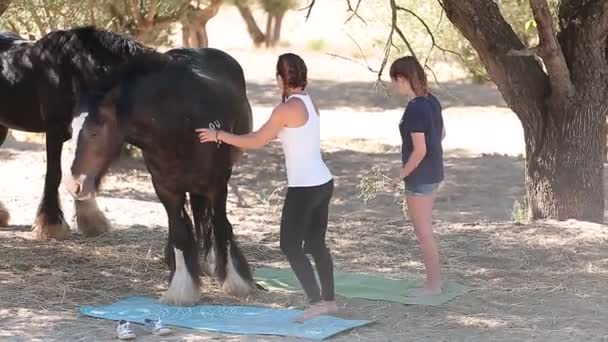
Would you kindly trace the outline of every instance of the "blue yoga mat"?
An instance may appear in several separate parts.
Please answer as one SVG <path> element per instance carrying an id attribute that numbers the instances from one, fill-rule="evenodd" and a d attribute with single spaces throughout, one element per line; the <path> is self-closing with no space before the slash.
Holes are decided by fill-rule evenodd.
<path id="1" fill-rule="evenodd" d="M 80 307 L 80 312 L 87 316 L 112 320 L 125 320 L 135 323 L 143 324 L 146 318 L 163 320 L 163 324 L 199 330 L 247 335 L 271 335 L 288 336 L 316 340 L 323 340 L 344 331 L 369 324 L 369 321 L 361 320 L 348 320 L 327 316 L 320 316 L 301 324 L 293 322 L 295 318 L 303 313 L 299 310 L 277 309 L 259 307 L 243 306 L 202 305 L 191 307 L 175 307 L 162 304 L 156 299 L 144 297 L 131 297 L 110 305 L 97 307 L 89 306 Z"/>

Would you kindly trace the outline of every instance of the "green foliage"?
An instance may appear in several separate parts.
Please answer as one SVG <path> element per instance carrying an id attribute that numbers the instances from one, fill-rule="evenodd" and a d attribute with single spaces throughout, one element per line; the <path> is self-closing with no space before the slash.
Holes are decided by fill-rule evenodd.
<path id="1" fill-rule="evenodd" d="M 486 71 L 476 52 L 470 44 L 446 18 L 440 27 L 437 36 L 438 40 L 444 44 L 446 48 L 453 50 L 462 56 L 461 62 L 468 70 L 474 81 L 481 81 L 488 79 Z M 514 31 L 526 46 L 532 46 L 538 44 L 538 38 L 536 26 L 528 1 L 516 0 L 495 0 L 498 5 L 505 20 L 510 24 Z M 559 0 L 548 0 L 549 4 L 555 13 Z"/>
<path id="2" fill-rule="evenodd" d="M 529 220 L 529 213 L 527 200 L 525 197 L 522 204 L 517 200 L 515 200 L 513 206 L 511 216 L 512 221 L 519 224 L 523 224 Z"/>
<path id="3" fill-rule="evenodd" d="M 279 14 L 287 12 L 287 11 L 295 8 L 298 4 L 298 0 L 258 0 L 263 9 L 267 12 L 271 14 Z"/>
<path id="4" fill-rule="evenodd" d="M 423 20 L 427 27 L 411 14 L 399 10 L 398 24 L 419 59 L 424 61 L 428 57 L 432 61 L 447 59 L 462 64 L 468 71 L 473 80 L 482 82 L 488 78 L 486 71 L 477 53 L 470 44 L 450 22 L 437 1 L 396 0 L 398 6 L 411 10 Z M 495 0 L 500 9 L 503 16 L 523 42 L 529 46 L 537 45 L 537 37 L 536 24 L 533 18 L 528 1 L 518 0 Z M 383 22 L 389 28 L 391 18 L 389 2 L 381 0 L 370 0 L 363 3 L 368 14 L 364 16 L 367 21 Z M 393 39 L 398 48 L 391 52 L 391 59 L 398 55 L 409 54 L 407 47 L 396 34 Z M 379 48 L 386 43 L 386 37 L 372 37 L 374 49 Z M 438 46 L 433 48 L 433 52 L 429 55 L 429 51 L 432 46 L 432 41 L 426 29 L 431 31 Z M 548 0 L 554 13 L 559 0 Z"/>
<path id="5" fill-rule="evenodd" d="M 310 40 L 308 43 L 308 48 L 313 51 L 318 52 L 320 52 L 326 49 L 327 45 L 325 41 L 322 39 L 316 39 L 314 40 Z"/>
<path id="6" fill-rule="evenodd" d="M 112 30 L 117 32 L 130 34 L 149 44 L 162 44 L 167 42 L 171 28 L 170 24 L 179 20 L 179 11 L 185 3 L 183 0 L 168 0 L 152 2 L 148 0 L 134 1 L 136 8 L 131 8 L 130 3 L 124 0 L 15 0 L 7 11 L 0 18 L 0 27 L 5 30 L 13 31 L 26 36 L 32 35 L 37 38 L 57 29 L 68 29 L 76 26 L 91 25 Z M 155 13 L 153 20 L 149 22 L 145 19 L 152 9 Z M 154 3 L 155 9 L 150 8 Z"/>
<path id="7" fill-rule="evenodd" d="M 38 38 L 43 35 L 53 30 L 69 27 L 94 23 L 98 21 L 106 22 L 110 19 L 99 6 L 94 6 L 94 1 L 90 0 L 86 1 L 70 0 L 15 0 L 0 19 L 0 25 L 3 29 L 13 31 L 26 35 L 32 35 Z"/>
<path id="8" fill-rule="evenodd" d="M 356 186 L 359 191 L 358 198 L 363 200 L 366 203 L 375 198 L 380 194 L 386 194 L 390 192 L 386 189 L 390 186 L 392 179 L 386 175 L 380 166 L 374 166 L 367 175 L 361 177 L 359 185 Z M 403 201 L 404 189 L 403 183 L 402 183 L 392 191 L 391 191 L 397 203 L 401 203 Z"/>

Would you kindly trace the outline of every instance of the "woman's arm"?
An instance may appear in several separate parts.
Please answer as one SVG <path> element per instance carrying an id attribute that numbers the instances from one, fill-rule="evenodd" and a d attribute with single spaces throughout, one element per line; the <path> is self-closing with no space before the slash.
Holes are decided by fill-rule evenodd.
<path id="1" fill-rule="evenodd" d="M 233 134 L 223 131 L 217 131 L 205 128 L 200 128 L 196 129 L 199 139 L 201 143 L 220 141 L 233 146 L 244 149 L 259 149 L 275 138 L 280 130 L 284 125 L 284 113 L 286 110 L 286 106 L 280 105 L 274 109 L 268 121 L 257 131 L 246 135 L 239 135 Z"/>
<path id="2" fill-rule="evenodd" d="M 406 177 L 412 173 L 424 158 L 427 152 L 425 138 L 425 133 L 417 132 L 411 133 L 413 145 L 413 150 L 407 162 L 403 166 L 400 171 L 400 180 Z"/>

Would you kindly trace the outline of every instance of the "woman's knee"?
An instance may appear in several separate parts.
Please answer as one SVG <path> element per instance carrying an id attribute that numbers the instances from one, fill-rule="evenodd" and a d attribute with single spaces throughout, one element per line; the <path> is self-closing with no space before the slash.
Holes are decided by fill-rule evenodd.
<path id="1" fill-rule="evenodd" d="M 280 249 L 284 255 L 288 256 L 296 254 L 303 253 L 302 247 L 302 243 L 301 241 L 291 240 L 287 238 L 281 238 L 280 243 Z"/>
<path id="2" fill-rule="evenodd" d="M 329 250 L 324 240 L 316 241 L 318 240 L 308 240 L 304 242 L 304 251 L 306 254 L 317 255 L 323 253 L 330 251 Z"/>

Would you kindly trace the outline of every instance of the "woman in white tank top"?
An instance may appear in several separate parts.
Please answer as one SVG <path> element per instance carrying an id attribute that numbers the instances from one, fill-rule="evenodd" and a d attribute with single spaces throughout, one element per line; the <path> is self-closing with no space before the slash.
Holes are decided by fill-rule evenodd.
<path id="1" fill-rule="evenodd" d="M 285 158 L 288 182 L 288 189 L 284 204 L 281 222 L 280 245 L 310 302 L 310 306 L 297 321 L 302 322 L 317 316 L 338 312 L 334 296 L 333 259 L 325 243 L 325 235 L 328 223 L 328 210 L 333 191 L 333 177 L 322 158 L 320 143 L 320 121 L 319 114 L 309 95 L 304 92 L 307 82 L 307 69 L 305 63 L 299 56 L 289 53 L 280 56 L 277 63 L 276 79 L 283 96 L 282 104 L 275 107 L 268 121 L 256 132 L 246 135 L 236 135 L 224 131 L 202 128 L 197 130 L 201 143 L 214 142 L 222 142 L 244 149 L 258 149 L 277 137 L 281 142 Z M 321 285 L 320 290 L 311 264 L 305 254 L 311 254 L 314 259 Z"/>

